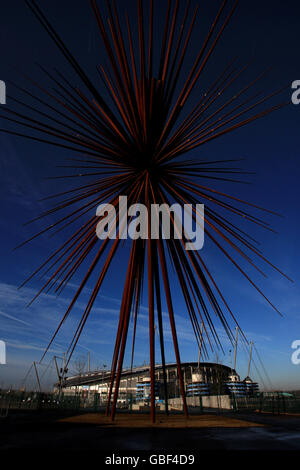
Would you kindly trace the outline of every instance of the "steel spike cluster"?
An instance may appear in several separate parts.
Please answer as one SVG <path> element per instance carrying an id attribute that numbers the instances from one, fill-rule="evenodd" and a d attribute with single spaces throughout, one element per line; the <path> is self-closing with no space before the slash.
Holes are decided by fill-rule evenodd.
<path id="1" fill-rule="evenodd" d="M 266 222 L 243 209 L 247 204 L 250 209 L 269 211 L 219 191 L 204 182 L 217 180 L 235 182 L 231 175 L 242 174 L 241 168 L 224 167 L 223 161 L 186 160 L 185 156 L 190 151 L 282 107 L 285 102 L 264 109 L 264 103 L 282 90 L 264 96 L 248 94 L 265 73 L 236 90 L 241 76 L 248 66 L 239 68 L 233 60 L 203 93 L 196 88 L 211 56 L 239 2 L 224 1 L 219 8 L 206 37 L 190 68 L 186 65 L 197 18 L 198 5 L 194 8 L 189 1 L 182 3 L 177 0 L 158 2 L 137 0 L 137 14 L 135 18 L 121 17 L 119 11 L 124 8 L 124 3 L 118 5 L 112 0 L 106 2 L 106 21 L 95 0 L 90 1 L 110 66 L 98 66 L 99 84 L 94 85 L 34 0 L 25 0 L 81 81 L 82 88 L 76 87 L 58 70 L 53 74 L 42 68 L 54 87 L 48 89 L 30 78 L 26 77 L 38 90 L 36 94 L 14 85 L 31 100 L 31 104 L 10 96 L 10 100 L 28 113 L 4 107 L 5 119 L 27 128 L 27 133 L 5 130 L 10 133 L 63 148 L 81 155 L 68 166 L 81 170 L 79 174 L 62 176 L 68 182 L 71 175 L 87 182 L 53 196 L 62 198 L 56 206 L 38 217 L 42 218 L 64 210 L 70 211 L 30 239 L 49 231 L 59 231 L 73 223 L 79 224 L 74 232 L 25 282 L 44 271 L 48 278 L 38 294 L 54 289 L 60 294 L 90 254 L 93 258 L 83 279 L 48 346 L 47 351 L 92 275 L 97 272 L 97 280 L 68 350 L 69 361 L 116 254 L 123 247 L 119 231 L 115 240 L 99 240 L 96 235 L 96 207 L 103 202 L 117 207 L 119 195 L 127 195 L 128 204 L 142 203 L 149 207 L 153 203 L 205 204 L 205 234 L 277 311 L 235 259 L 233 253 L 262 272 L 250 255 L 276 268 L 257 248 L 256 241 L 225 217 L 226 213 L 271 230 Z M 166 397 L 167 393 L 162 304 L 166 301 L 176 358 L 184 411 L 188 414 L 181 367 L 169 270 L 171 263 L 178 279 L 197 342 L 204 340 L 203 355 L 215 344 L 222 348 L 211 314 L 216 314 L 231 339 L 232 335 L 226 315 L 234 316 L 200 253 L 196 251 L 186 251 L 183 240 L 172 237 L 168 240 L 132 240 L 124 286 L 112 363 L 111 378 L 107 410 L 114 417 L 130 319 L 134 317 L 132 353 L 133 360 L 138 315 L 143 293 L 143 281 L 145 277 L 148 292 L 151 390 L 151 419 L 155 421 L 155 316 L 157 319 Z M 164 25 L 159 45 L 155 17 L 165 12 Z M 133 19 L 138 28 L 132 29 Z M 174 231 L 177 224 L 172 220 Z"/>

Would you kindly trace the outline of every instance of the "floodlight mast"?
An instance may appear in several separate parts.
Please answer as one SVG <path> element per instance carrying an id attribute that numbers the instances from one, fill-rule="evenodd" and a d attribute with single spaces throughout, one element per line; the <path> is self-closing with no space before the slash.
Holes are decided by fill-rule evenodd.
<path id="1" fill-rule="evenodd" d="M 238 327 L 236 327 L 236 332 L 235 343 L 234 358 L 234 362 L 233 366 L 234 372 L 236 368 L 236 364 L 237 350 L 238 334 Z"/>

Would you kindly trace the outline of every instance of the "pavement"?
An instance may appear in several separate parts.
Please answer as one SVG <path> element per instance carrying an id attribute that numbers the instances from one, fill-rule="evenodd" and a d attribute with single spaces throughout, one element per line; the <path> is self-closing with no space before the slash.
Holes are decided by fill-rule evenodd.
<path id="1" fill-rule="evenodd" d="M 82 415 L 67 413 L 63 416 L 59 412 L 25 413 L 11 413 L 6 419 L 0 419 L 0 451 L 19 449 L 75 450 L 94 450 L 107 455 L 114 452 L 137 452 L 142 451 L 169 452 L 183 452 L 198 453 L 202 451 L 300 451 L 300 416 L 284 416 L 262 415 L 251 413 L 230 413 L 219 415 L 213 414 L 211 420 L 206 416 L 192 417 L 193 425 L 185 426 L 183 417 L 170 418 L 174 425 L 151 426 L 149 422 L 149 415 L 141 427 L 141 419 L 134 418 L 139 422 L 139 426 L 130 425 L 130 420 L 133 416 L 124 416 L 113 425 L 109 420 L 97 418 L 92 419 Z M 204 427 L 195 424 L 203 418 Z M 181 418 L 183 425 L 179 425 Z M 166 419 L 161 417 L 162 421 Z"/>

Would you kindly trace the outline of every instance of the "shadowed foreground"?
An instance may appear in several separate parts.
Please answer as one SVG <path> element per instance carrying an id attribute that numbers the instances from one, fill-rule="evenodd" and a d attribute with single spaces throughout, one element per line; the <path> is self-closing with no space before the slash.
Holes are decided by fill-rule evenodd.
<path id="1" fill-rule="evenodd" d="M 209 414 L 198 416 L 191 416 L 188 418 L 178 414 L 169 416 L 163 415 L 157 415 L 156 423 L 152 424 L 149 419 L 149 415 L 145 414 L 138 414 L 134 415 L 122 414 L 117 415 L 114 421 L 102 414 L 96 413 L 89 413 L 65 418 L 59 421 L 65 423 L 92 424 L 109 427 L 144 428 L 175 428 L 179 429 L 186 428 L 200 428 L 215 427 L 236 428 L 245 427 L 262 426 L 264 425 L 220 415 Z"/>
<path id="2" fill-rule="evenodd" d="M 196 454 L 200 451 L 213 450 L 221 451 L 242 450 L 300 450 L 300 417 L 259 415 L 254 413 L 245 414 L 239 413 L 217 415 L 213 413 L 207 413 L 201 416 L 191 416 L 188 420 L 181 415 L 172 415 L 168 418 L 164 415 L 158 415 L 156 424 L 150 424 L 149 415 L 141 414 L 131 415 L 119 413 L 114 424 L 102 414 L 77 414 L 58 411 L 44 412 L 22 412 L 13 413 L 0 420 L 0 450 L 27 449 L 49 449 L 77 451 L 95 449 L 102 455 L 108 455 L 114 452 L 160 451 L 165 452 L 187 450 L 191 453 Z"/>

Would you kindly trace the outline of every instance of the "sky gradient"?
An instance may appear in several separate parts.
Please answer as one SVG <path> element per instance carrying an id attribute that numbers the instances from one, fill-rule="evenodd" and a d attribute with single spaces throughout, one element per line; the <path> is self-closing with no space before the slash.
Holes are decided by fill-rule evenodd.
<path id="1" fill-rule="evenodd" d="M 247 177 L 248 184 L 214 183 L 217 189 L 280 213 L 283 218 L 268 215 L 267 219 L 278 233 L 274 234 L 244 223 L 240 225 L 258 239 L 266 257 L 295 281 L 291 284 L 272 269 L 266 268 L 267 280 L 248 267 L 247 271 L 282 313 L 283 318 L 276 314 L 266 302 L 209 242 L 205 242 L 202 253 L 238 320 L 247 338 L 254 341 L 266 367 L 273 389 L 300 389 L 300 365 L 296 366 L 291 363 L 292 341 L 300 339 L 299 260 L 299 201 L 300 159 L 299 140 L 300 106 L 292 105 L 206 145 L 193 152 L 193 156 L 209 160 L 224 158 L 243 159 L 241 163 L 244 169 L 256 173 Z M 23 248 L 13 251 L 14 247 L 43 227 L 41 222 L 28 226 L 22 225 L 50 206 L 42 198 L 62 188 L 64 184 L 46 180 L 45 176 L 58 174 L 61 170 L 55 167 L 71 156 L 70 152 L 0 133 L 0 186 L 2 206 L 1 227 L 0 304 L 0 339 L 7 342 L 7 365 L 0 365 L 0 387 L 7 385 L 19 386 L 33 360 L 39 360 L 80 279 L 80 272 L 59 298 L 52 294 L 43 294 L 31 307 L 25 308 L 41 285 L 36 281 L 19 290 L 17 286 L 65 239 L 62 232 L 55 237 L 43 236 Z M 270 92 L 286 84 L 287 88 L 281 95 L 279 101 L 290 101 L 292 92 L 290 84 L 300 78 L 300 70 L 297 50 L 300 16 L 300 8 L 296 1 L 285 1 L 263 2 L 255 0 L 251 2 L 241 2 L 203 78 L 203 90 L 230 59 L 237 56 L 243 65 L 253 59 L 246 81 L 268 68 L 273 67 L 259 88 Z M 2 46 L 1 79 L 7 82 L 8 104 L 10 95 L 15 97 L 15 90 L 9 84 L 10 79 L 23 87 L 30 87 L 22 73 L 26 73 L 41 82 L 46 81 L 36 62 L 50 69 L 56 67 L 72 76 L 62 57 L 22 0 L 13 0 L 2 9 L 0 21 L 0 37 Z M 116 330 L 128 249 L 125 245 L 123 253 L 115 260 L 81 338 L 74 359 L 91 351 L 92 367 L 110 366 Z M 70 10 L 68 2 L 54 0 L 51 4 L 45 1 L 39 2 L 80 63 L 93 73 L 93 67 L 103 59 L 103 50 L 91 10 L 85 0 L 76 0 Z M 171 270 L 172 292 L 182 361 L 197 361 L 197 348 L 182 296 Z M 61 355 L 65 350 L 89 293 L 87 288 L 53 345 L 45 363 L 49 362 L 54 354 Z M 139 318 L 135 360 L 136 366 L 148 362 L 149 354 L 148 342 L 147 296 Z M 199 0 L 201 11 L 193 41 L 195 54 L 219 3 L 212 0 L 208 5 Z M 232 360 L 232 347 L 217 324 L 224 346 L 225 353 L 211 354 L 210 360 L 230 365 Z M 243 379 L 247 371 L 247 356 L 241 347 L 238 354 L 237 370 Z M 170 331 L 165 320 L 167 361 L 175 361 Z M 125 358 L 125 367 L 130 365 L 130 345 Z M 129 12 L 134 10 L 135 2 L 126 0 Z M 1 127 L 14 128 L 1 119 Z M 254 369 L 252 376 L 264 386 Z M 157 362 L 161 360 L 157 347 Z"/>

